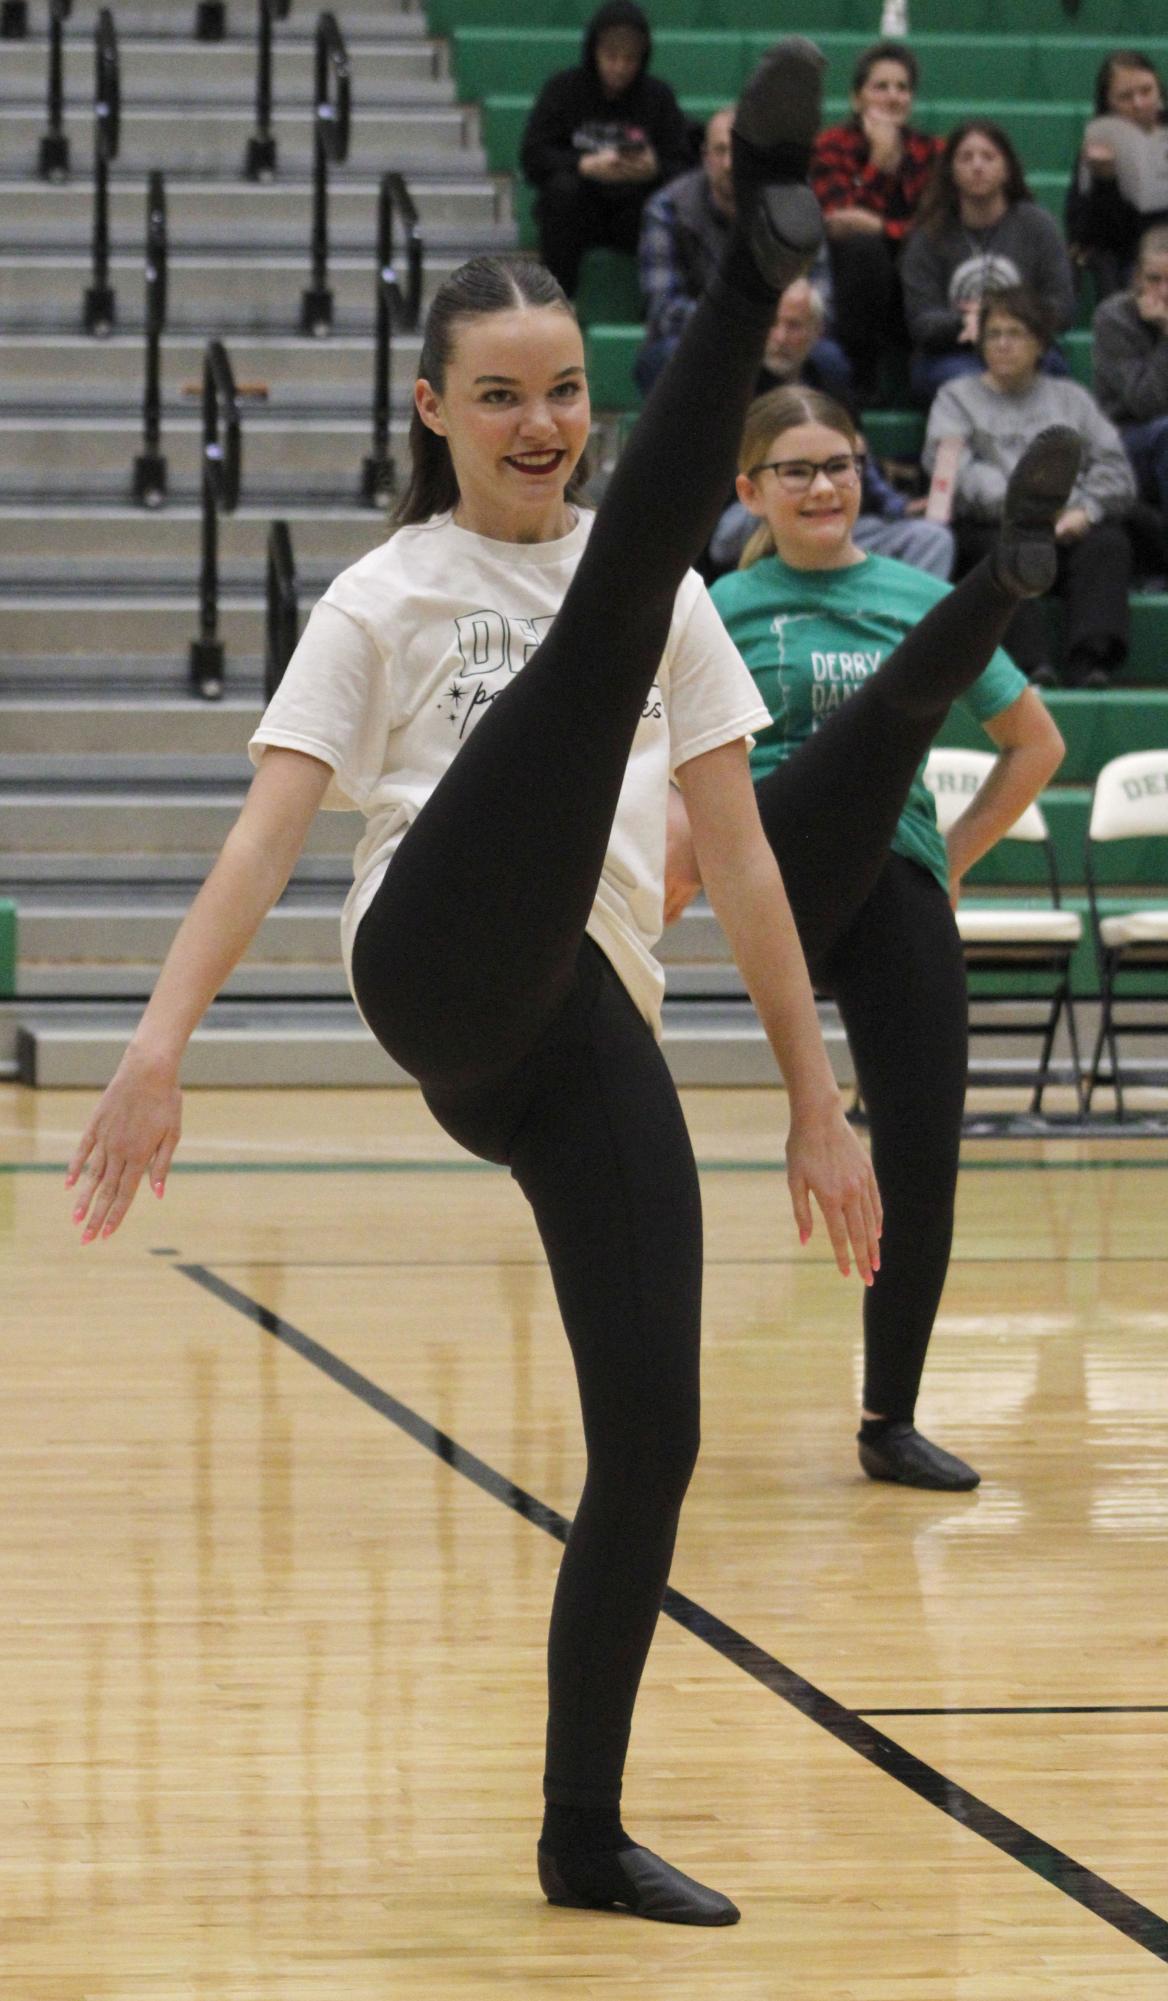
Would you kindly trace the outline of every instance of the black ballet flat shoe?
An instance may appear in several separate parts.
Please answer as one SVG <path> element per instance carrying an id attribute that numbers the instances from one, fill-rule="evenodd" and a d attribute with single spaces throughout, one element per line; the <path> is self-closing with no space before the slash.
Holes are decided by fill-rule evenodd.
<path id="1" fill-rule="evenodd" d="M 738 1922 L 741 1913 L 730 1899 L 687 1876 L 644 1847 L 635 1845 L 615 1852 L 556 1858 L 540 1846 L 537 1850 L 539 1882 L 549 1904 L 576 1909 L 620 1909 L 640 1918 L 668 1923 L 721 1927 Z"/>
<path id="2" fill-rule="evenodd" d="M 1019 460 L 1009 480 L 1005 497 L 1001 534 L 993 556 L 995 578 L 1001 586 L 1019 598 L 1039 596 L 1051 589 L 1057 577 L 1057 549 L 1053 532 L 1055 522 L 1066 506 L 1081 464 L 1082 446 L 1077 432 L 1066 426 L 1052 426 L 1039 433 Z"/>
<path id="3" fill-rule="evenodd" d="M 873 1440 L 866 1440 L 859 1434 L 859 1463 L 870 1479 L 941 1491 L 968 1491 L 980 1485 L 980 1475 L 967 1463 L 931 1443 L 911 1423 L 898 1421 L 891 1424 Z"/>
<path id="4" fill-rule="evenodd" d="M 761 277 L 779 293 L 806 271 L 823 241 L 823 221 L 818 202 L 805 181 L 813 141 L 820 126 L 825 58 L 812 41 L 792 36 L 774 45 L 761 59 L 737 102 L 731 140 L 736 212 Z"/>

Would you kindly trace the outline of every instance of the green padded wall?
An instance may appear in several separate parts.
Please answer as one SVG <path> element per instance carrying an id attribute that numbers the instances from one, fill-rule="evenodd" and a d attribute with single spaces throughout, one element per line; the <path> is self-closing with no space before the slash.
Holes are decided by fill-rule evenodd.
<path id="1" fill-rule="evenodd" d="M 872 0 L 802 0 L 794 13 L 778 6 L 775 0 L 654 0 L 649 10 L 656 33 L 676 29 L 755 29 L 772 37 L 787 30 L 816 34 L 840 32 L 876 40 L 879 10 Z M 911 0 L 912 38 L 931 33 L 1054 33 L 1070 39 L 1084 20 L 1064 16 L 1058 0 Z M 1165 34 L 1163 0 L 1090 0 L 1089 27 L 1090 34 L 1125 44 L 1138 37 L 1142 41 Z M 451 34 L 456 26 L 516 27 L 522 19 L 524 0 L 429 0 L 426 9 L 432 33 Z M 543 26 L 573 27 L 579 32 L 595 11 L 595 0 L 542 0 L 532 15 Z"/>

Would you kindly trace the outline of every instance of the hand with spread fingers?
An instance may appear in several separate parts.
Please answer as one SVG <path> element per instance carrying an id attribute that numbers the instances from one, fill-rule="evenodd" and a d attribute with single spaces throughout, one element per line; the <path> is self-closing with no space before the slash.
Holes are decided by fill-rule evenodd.
<path id="1" fill-rule="evenodd" d="M 880 1197 L 871 1161 L 837 1103 L 824 1115 L 806 1119 L 793 1110 L 787 1145 L 787 1178 L 800 1241 L 806 1245 L 812 1233 L 812 1194 L 823 1215 L 837 1265 L 842 1275 L 849 1277 L 851 1256 L 865 1285 L 871 1285 L 880 1266 L 879 1243 L 883 1219 Z"/>
<path id="2" fill-rule="evenodd" d="M 156 1196 L 162 1197 L 170 1164 L 181 1134 L 181 1094 L 174 1069 L 150 1066 L 130 1048 L 82 1136 L 67 1171 L 66 1188 L 78 1190 L 71 1221 L 80 1227 L 82 1244 L 111 1236 L 125 1217 L 143 1176 L 147 1175 Z"/>

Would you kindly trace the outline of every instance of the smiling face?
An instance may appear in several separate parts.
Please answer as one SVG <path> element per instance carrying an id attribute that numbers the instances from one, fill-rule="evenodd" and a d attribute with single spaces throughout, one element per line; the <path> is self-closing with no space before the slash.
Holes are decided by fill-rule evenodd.
<path id="1" fill-rule="evenodd" d="M 841 568 L 864 559 L 850 538 L 860 505 L 861 485 L 854 468 L 855 443 L 845 434 L 815 421 L 785 429 L 771 440 L 761 459 L 768 469 L 738 475 L 737 494 L 751 512 L 768 523 L 780 558 L 792 567 L 802 569 Z M 774 461 L 785 467 L 833 460 L 834 477 L 819 469 L 802 492 L 790 490 L 793 475 L 770 469 Z"/>
<path id="2" fill-rule="evenodd" d="M 914 93 L 909 73 L 902 63 L 893 59 L 882 58 L 873 65 L 863 83 L 852 97 L 853 110 L 861 118 L 866 111 L 880 111 L 901 126 L 907 121 L 912 110 Z"/>
<path id="3" fill-rule="evenodd" d="M 1009 176 L 1009 164 L 1005 156 L 986 134 L 974 131 L 967 134 L 955 150 L 952 159 L 952 178 L 959 195 L 981 201 L 1003 193 Z"/>
<path id="4" fill-rule="evenodd" d="M 1107 100 L 1108 109 L 1112 114 L 1125 118 L 1146 132 L 1154 130 L 1159 122 L 1163 106 L 1163 99 L 1158 79 L 1154 72 L 1142 68 L 1114 65 L 1108 79 Z"/>
<path id="5" fill-rule="evenodd" d="M 460 493 L 453 519 L 469 530 L 496 540 L 527 542 L 550 540 L 569 532 L 573 518 L 564 498 L 565 488 L 588 442 L 590 412 L 580 329 L 570 314 L 557 306 L 522 307 L 467 319 L 458 329 L 441 393 L 422 378 L 415 385 L 415 402 L 423 424 L 447 440 Z"/>

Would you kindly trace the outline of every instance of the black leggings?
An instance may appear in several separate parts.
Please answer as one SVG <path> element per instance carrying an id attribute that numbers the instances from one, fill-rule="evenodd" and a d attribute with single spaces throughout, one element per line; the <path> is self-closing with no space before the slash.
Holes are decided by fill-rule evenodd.
<path id="1" fill-rule="evenodd" d="M 547 1252 L 581 1389 L 588 1476 L 560 1571 L 551 1623 L 546 1797 L 569 1806 L 609 1806 L 618 1800 L 633 1703 L 669 1571 L 680 1506 L 697 1450 L 701 1243 L 696 1170 L 675 1092 L 651 1032 L 585 933 L 633 736 L 655 674 L 683 572 L 708 539 L 726 490 L 774 301 L 735 299 L 716 287 L 697 306 L 616 467 L 576 574 L 550 633 L 468 738 L 402 842 L 357 932 L 352 971 L 362 1011 L 384 1047 L 418 1079 L 443 1127 L 480 1156 L 508 1164 L 531 1203 Z M 1013 608 L 984 565 L 940 604 L 786 768 L 780 793 L 793 801 L 792 864 L 807 911 L 829 883 L 839 918 L 821 944 L 837 943 L 873 890 L 911 777 L 951 702 L 982 670 Z M 830 769 L 851 831 L 826 827 L 803 849 L 797 824 L 806 807 L 805 769 L 812 794 Z"/>

